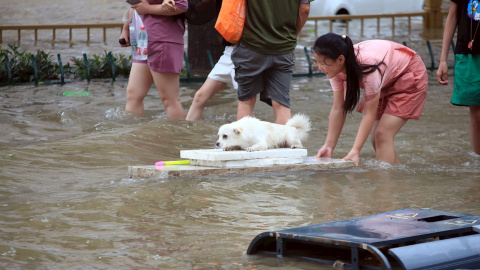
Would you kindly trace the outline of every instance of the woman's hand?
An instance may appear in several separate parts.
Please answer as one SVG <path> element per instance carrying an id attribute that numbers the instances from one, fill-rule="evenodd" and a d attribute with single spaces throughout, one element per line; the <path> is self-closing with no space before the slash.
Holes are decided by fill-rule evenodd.
<path id="1" fill-rule="evenodd" d="M 175 5 L 175 1 L 173 0 L 164 0 L 162 4 L 162 9 L 166 11 L 168 11 L 175 12 L 177 9 Z"/>
<path id="2" fill-rule="evenodd" d="M 319 150 L 316 156 L 314 157 L 318 158 L 323 157 L 328 158 L 332 158 L 333 156 L 333 150 L 335 150 L 331 147 L 324 145 Z"/>
<path id="3" fill-rule="evenodd" d="M 132 8 L 136 10 L 139 15 L 141 15 L 150 14 L 149 9 L 150 11 L 150 5 L 148 1 L 144 0 L 141 0 L 143 1 L 137 4 L 131 5 Z"/>
<path id="4" fill-rule="evenodd" d="M 130 44 L 128 36 L 126 38 L 123 34 L 123 32 L 119 39 L 120 46 L 123 47 L 128 47 L 132 44 Z M 122 39 L 123 41 L 124 39 L 125 43 L 123 43 Z M 122 42 L 120 42 L 121 40 Z"/>
<path id="5" fill-rule="evenodd" d="M 359 151 L 352 149 L 343 159 L 342 157 L 342 161 L 352 160 L 356 166 L 359 166 Z"/>
<path id="6" fill-rule="evenodd" d="M 162 4 L 158 5 L 150 5 L 148 1 L 144 0 L 142 0 L 142 2 L 138 4 L 132 5 L 130 6 L 133 8 L 137 11 L 137 13 L 141 15 L 150 14 L 158 15 L 171 16 L 179 14 L 184 12 L 184 11 L 177 9 L 176 5 L 174 0 L 164 0 Z"/>

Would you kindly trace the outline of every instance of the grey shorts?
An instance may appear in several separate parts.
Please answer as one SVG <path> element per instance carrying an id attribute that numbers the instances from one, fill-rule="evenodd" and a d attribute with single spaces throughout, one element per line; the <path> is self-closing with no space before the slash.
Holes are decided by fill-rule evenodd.
<path id="1" fill-rule="evenodd" d="M 238 100 L 245 101 L 254 97 L 260 93 L 260 100 L 272 106 L 272 100 L 290 108 L 290 103 L 289 92 L 292 79 L 294 64 L 294 52 L 282 55 L 268 55 L 257 53 L 247 48 L 240 43 L 233 51 L 231 56 L 235 69 L 235 80 L 238 84 Z"/>

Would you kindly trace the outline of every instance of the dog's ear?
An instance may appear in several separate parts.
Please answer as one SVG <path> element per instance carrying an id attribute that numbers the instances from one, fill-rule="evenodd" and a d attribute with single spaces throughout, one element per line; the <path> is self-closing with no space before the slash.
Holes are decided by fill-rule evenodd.
<path id="1" fill-rule="evenodd" d="M 243 128 L 242 127 L 238 127 L 233 130 L 236 135 L 240 135 L 243 130 Z"/>

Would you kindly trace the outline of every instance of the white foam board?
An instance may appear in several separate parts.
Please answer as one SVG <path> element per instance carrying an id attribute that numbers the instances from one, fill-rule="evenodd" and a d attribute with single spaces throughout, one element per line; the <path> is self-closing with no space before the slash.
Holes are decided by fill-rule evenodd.
<path id="1" fill-rule="evenodd" d="M 264 151 L 260 151 L 248 152 L 243 150 L 241 151 L 224 151 L 221 149 L 210 149 L 188 150 L 180 150 L 180 157 L 185 159 L 196 160 L 218 161 L 237 160 L 263 159 L 266 158 L 294 158 L 303 157 L 307 156 L 307 149 L 275 148 L 277 149 L 269 149 Z"/>
<path id="2" fill-rule="evenodd" d="M 201 166 L 223 168 L 230 168 L 253 167 L 263 167 L 275 165 L 283 165 L 296 164 L 303 163 L 303 157 L 298 157 L 294 158 L 272 158 L 254 159 L 236 160 L 218 161 L 202 160 L 198 160 L 190 159 L 190 165 L 197 166 Z"/>
<path id="3" fill-rule="evenodd" d="M 212 175 L 234 175 L 252 173 L 267 173 L 277 171 L 287 171 L 291 172 L 298 171 L 309 171 L 328 170 L 352 167 L 354 166 L 353 161 L 343 161 L 339 159 L 320 158 L 310 157 L 304 157 L 303 163 L 297 164 L 281 164 L 272 166 L 254 167 L 237 167 L 225 168 L 185 165 L 173 165 L 159 166 L 151 165 L 129 166 L 128 171 L 130 178 L 156 178 L 160 179 L 172 177 L 183 177 L 188 176 L 192 177 Z"/>

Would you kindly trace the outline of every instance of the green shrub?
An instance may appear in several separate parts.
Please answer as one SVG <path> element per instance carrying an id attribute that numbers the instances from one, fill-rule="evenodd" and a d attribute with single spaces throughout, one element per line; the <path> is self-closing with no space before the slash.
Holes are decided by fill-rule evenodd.
<path id="1" fill-rule="evenodd" d="M 35 55 L 35 59 L 37 67 L 38 80 L 41 81 L 46 81 L 58 79 L 59 75 L 59 64 L 55 62 L 53 62 L 52 58 L 54 57 L 48 53 L 42 52 L 44 51 L 37 50 L 37 54 Z M 35 80 L 31 77 L 31 81 Z"/>
<path id="2" fill-rule="evenodd" d="M 32 57 L 34 57 L 37 70 L 38 81 L 54 80 L 58 79 L 59 71 L 59 65 L 52 60 L 52 54 L 38 50 L 35 55 L 29 52 L 19 50 L 19 46 L 9 44 L 6 50 L 0 49 L 0 83 L 8 83 L 9 81 L 7 66 L 7 56 L 10 69 L 11 81 L 13 83 L 31 82 L 35 81 L 34 68 Z"/>
<path id="3" fill-rule="evenodd" d="M 19 82 L 30 82 L 33 77 L 34 73 L 33 67 L 31 63 L 31 53 L 24 51 L 19 51 L 19 47 L 14 45 L 9 44 L 7 50 L 1 50 L 1 71 L 0 82 L 4 83 L 9 81 L 7 66 L 7 61 L 6 57 L 8 58 L 10 75 L 11 75 L 12 83 Z"/>
<path id="4" fill-rule="evenodd" d="M 112 78 L 113 76 L 108 52 L 104 51 L 103 55 L 94 55 L 90 58 L 87 58 L 88 63 L 90 72 L 90 78 Z M 122 54 L 116 56 L 112 54 L 112 61 L 115 68 L 115 76 L 129 77 L 129 75 L 132 62 L 132 56 L 126 57 Z M 71 60 L 74 64 L 76 66 L 75 73 L 79 78 L 86 79 L 87 77 L 87 69 L 84 58 L 77 58 L 73 57 Z"/>
<path id="5" fill-rule="evenodd" d="M 113 56 L 114 57 L 115 65 L 116 75 L 119 76 L 127 78 L 129 77 L 131 67 L 132 63 L 132 55 L 130 55 L 127 57 L 124 56 L 126 55 L 120 54 L 119 53 L 117 57 Z"/>
<path id="6" fill-rule="evenodd" d="M 38 50 L 34 56 L 29 52 L 19 50 L 19 46 L 8 44 L 8 48 L 4 49 L 0 48 L 0 83 L 5 84 L 10 83 L 9 80 L 7 65 L 7 57 L 11 76 L 11 83 L 35 82 L 35 75 L 33 66 L 32 55 L 35 59 L 37 70 L 38 81 L 54 81 L 60 79 L 61 73 L 58 61 L 49 53 Z M 96 79 L 113 78 L 111 61 L 115 68 L 115 77 L 123 77 L 128 78 L 132 62 L 132 55 L 127 57 L 122 54 L 114 55 L 105 51 L 99 55 L 94 54 L 93 56 L 87 59 L 90 75 L 90 79 Z M 73 57 L 70 62 L 63 66 L 64 77 L 68 79 L 87 79 L 87 67 L 83 58 L 77 58 Z"/>

